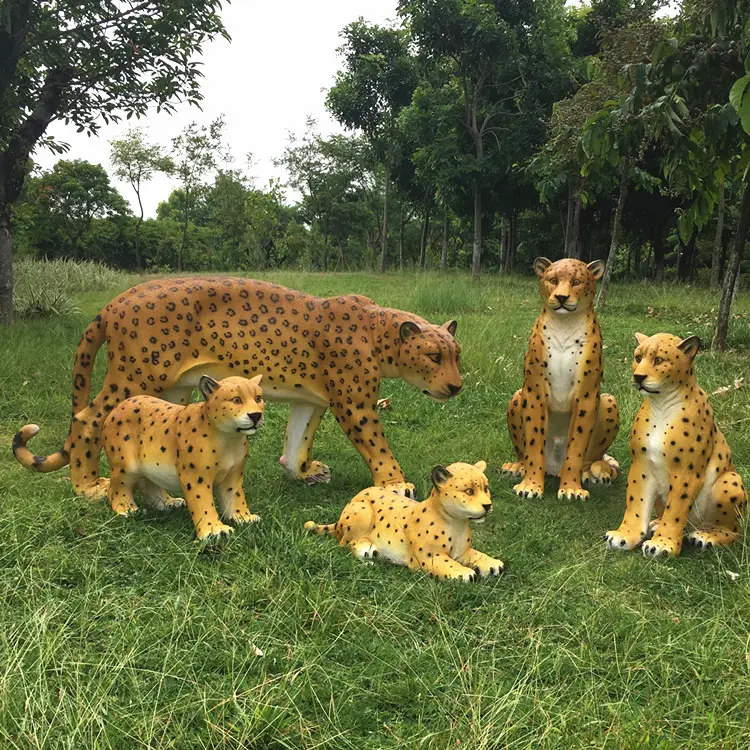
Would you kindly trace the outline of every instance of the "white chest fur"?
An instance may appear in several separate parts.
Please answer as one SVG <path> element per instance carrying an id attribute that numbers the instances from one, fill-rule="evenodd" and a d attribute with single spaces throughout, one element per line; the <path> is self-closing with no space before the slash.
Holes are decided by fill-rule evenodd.
<path id="1" fill-rule="evenodd" d="M 223 477 L 225 474 L 238 466 L 242 466 L 247 454 L 248 447 L 247 438 L 243 436 L 237 436 L 232 434 L 221 440 L 218 452 L 217 465 L 217 477 Z"/>
<path id="2" fill-rule="evenodd" d="M 545 345 L 547 358 L 547 378 L 550 389 L 550 398 L 549 405 L 550 411 L 566 413 L 571 411 L 581 362 L 587 337 L 585 316 L 577 319 L 572 316 L 556 317 L 550 316 L 542 333 Z"/>
<path id="3" fill-rule="evenodd" d="M 655 484 L 654 488 L 658 496 L 666 497 L 669 486 L 669 480 L 665 450 L 668 443 L 672 424 L 678 416 L 680 399 L 657 399 L 649 398 L 650 409 L 644 409 L 644 417 L 650 420 L 642 426 L 645 432 L 642 439 L 641 450 L 645 447 L 645 456 L 648 469 L 649 480 Z"/>
<path id="4" fill-rule="evenodd" d="M 148 479 L 159 487 L 171 492 L 179 492 L 181 487 L 176 468 L 173 464 L 163 463 L 157 464 L 141 464 L 141 473 Z"/>

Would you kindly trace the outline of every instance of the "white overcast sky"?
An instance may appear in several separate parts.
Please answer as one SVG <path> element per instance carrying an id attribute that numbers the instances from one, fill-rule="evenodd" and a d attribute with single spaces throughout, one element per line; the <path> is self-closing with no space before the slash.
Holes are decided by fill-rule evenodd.
<path id="1" fill-rule="evenodd" d="M 331 86 L 341 65 L 336 51 L 342 42 L 338 34 L 345 25 L 361 16 L 370 22 L 382 24 L 396 17 L 396 0 L 234 0 L 231 5 L 225 5 L 222 16 L 233 42 L 217 39 L 205 46 L 203 58 L 202 111 L 188 105 L 180 106 L 175 115 L 157 114 L 133 123 L 146 127 L 150 139 L 169 147 L 172 137 L 191 121 L 207 123 L 224 113 L 226 121 L 226 139 L 233 153 L 235 167 L 245 169 L 245 154 L 252 153 L 256 164 L 249 170 L 259 188 L 265 186 L 271 177 L 284 177 L 272 161 L 283 153 L 289 132 L 302 133 L 308 114 L 316 118 L 323 133 L 341 130 L 324 109 L 325 90 Z M 111 175 L 109 141 L 122 135 L 130 123 L 101 127 L 100 136 L 90 138 L 61 123 L 53 123 L 47 132 L 72 147 L 63 158 L 79 158 L 103 165 Z M 166 199 L 175 185 L 169 178 L 158 176 L 142 190 L 147 217 L 153 216 L 159 202 Z M 33 158 L 46 170 L 61 158 L 47 151 L 39 151 Z M 122 194 L 131 203 L 135 202 L 131 188 L 112 179 Z"/>

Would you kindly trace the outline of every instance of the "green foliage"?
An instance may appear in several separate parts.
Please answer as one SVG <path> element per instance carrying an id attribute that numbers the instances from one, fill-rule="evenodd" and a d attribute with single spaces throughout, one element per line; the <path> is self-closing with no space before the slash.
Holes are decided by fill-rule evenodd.
<path id="1" fill-rule="evenodd" d="M 740 122 L 745 132 L 750 135 L 750 92 L 747 91 L 750 84 L 750 75 L 745 75 L 737 80 L 730 91 L 729 98 L 730 103 L 739 117 Z"/>
<path id="2" fill-rule="evenodd" d="M 376 248 L 381 229 L 380 220 L 382 209 L 382 174 L 374 162 L 372 149 L 362 138 L 337 136 L 326 139 L 319 134 L 315 122 L 309 119 L 305 133 L 301 136 L 290 135 L 290 141 L 278 163 L 285 168 L 290 177 L 289 184 L 301 193 L 300 215 L 307 223 L 319 242 L 310 247 L 316 251 L 312 260 L 313 266 L 326 271 L 333 264 L 340 270 L 347 267 L 355 259 L 350 258 L 351 240 L 359 234 L 367 237 L 365 252 Z"/>
<path id="3" fill-rule="evenodd" d="M 28 180 L 24 203 L 20 211 L 25 214 L 24 223 L 29 234 L 28 241 L 44 254 L 54 258 L 63 255 L 71 257 L 80 256 L 86 236 L 95 219 L 119 217 L 129 213 L 129 209 L 123 198 L 110 184 L 109 176 L 101 166 L 81 160 L 68 161 L 60 159 L 51 171 L 42 173 Z"/>
<path id="4" fill-rule="evenodd" d="M 0 151 L 24 134 L 20 128 L 37 103 L 43 101 L 53 83 L 63 86 L 57 106 L 51 114 L 74 124 L 81 130 L 96 134 L 100 122 L 118 121 L 124 114 L 144 116 L 152 104 L 163 110 L 172 111 L 174 98 L 197 104 L 202 98 L 199 90 L 200 70 L 195 55 L 200 52 L 205 41 L 217 35 L 227 36 L 219 17 L 221 0 L 201 0 L 189 3 L 166 3 L 150 0 L 128 4 L 83 0 L 41 3 L 30 0 L 3 0 L 2 10 L 5 21 L 0 36 Z"/>
<path id="5" fill-rule="evenodd" d="M 443 215 L 448 215 L 447 240 L 449 264 L 464 267 L 477 260 L 477 244 L 487 268 L 528 268 L 528 254 L 603 256 L 618 198 L 623 161 L 628 164 L 621 239 L 612 256 L 626 265 L 614 272 L 643 274 L 662 279 L 676 268 L 679 280 L 695 279 L 710 262 L 721 272 L 726 264 L 726 243 L 736 225 L 738 189 L 750 160 L 746 129 L 750 115 L 748 0 L 690 0 L 673 16 L 654 13 L 662 3 L 649 0 L 592 0 L 590 6 L 568 7 L 563 0 L 401 0 L 396 23 L 378 27 L 360 19 L 342 29 L 341 68 L 325 100 L 330 111 L 353 135 L 324 137 L 311 121 L 304 133 L 293 136 L 277 163 L 289 175 L 285 185 L 254 186 L 242 171 L 229 166 L 222 119 L 208 125 L 193 124 L 174 141 L 173 163 L 180 175 L 180 188 L 164 199 L 148 228 L 119 211 L 112 219 L 94 218 L 76 242 L 59 219 L 39 220 L 37 196 L 31 190 L 13 216 L 19 254 L 96 258 L 125 267 L 244 270 L 292 267 L 327 270 L 374 267 L 380 255 L 414 265 L 423 257 L 429 266 L 441 262 Z M 117 173 L 133 182 L 169 165 L 136 127 L 114 144 L 122 152 Z M 726 229 L 715 251 L 712 244 L 720 195 L 728 195 Z"/>
<path id="6" fill-rule="evenodd" d="M 61 0 L 54 2 L 34 0 L 1 0 L 0 15 L 0 324 L 11 324 L 13 295 L 11 209 L 21 196 L 33 149 L 44 145 L 62 154 L 68 147 L 45 135 L 49 124 L 55 119 L 77 126 L 78 131 L 95 135 L 102 123 L 116 122 L 123 117 L 145 116 L 150 109 L 173 111 L 175 100 L 197 104 L 202 97 L 199 90 L 200 68 L 196 58 L 205 42 L 220 34 L 228 38 L 219 16 L 222 0 L 196 0 L 165 3 L 158 0 L 123 2 L 116 0 Z"/>
<path id="7" fill-rule="evenodd" d="M 140 205 L 140 191 L 142 183 L 150 181 L 156 173 L 161 172 L 169 174 L 174 170 L 174 165 L 171 159 L 163 154 L 160 146 L 148 143 L 143 128 L 131 127 L 121 139 L 115 139 L 110 142 L 111 150 L 111 161 L 115 168 L 115 174 L 118 178 L 128 181 L 133 189 Z"/>
<path id="8" fill-rule="evenodd" d="M 184 199 L 182 203 L 182 224 L 183 228 L 180 246 L 177 255 L 177 271 L 182 270 L 188 235 L 188 226 L 191 216 L 191 200 L 201 186 L 206 175 L 217 168 L 220 162 L 229 160 L 229 153 L 222 140 L 225 123 L 221 115 L 207 126 L 192 122 L 172 141 L 173 172 L 180 182 Z"/>
<path id="9" fill-rule="evenodd" d="M 405 30 L 369 25 L 360 19 L 346 26 L 341 34 L 345 41 L 339 51 L 344 63 L 344 69 L 338 73 L 336 82 L 328 93 L 326 103 L 328 108 L 337 119 L 350 129 L 360 129 L 373 142 L 391 138 L 394 120 L 400 110 L 409 104 L 416 82 L 416 69 L 409 51 L 409 37 Z M 382 149 L 386 150 L 390 143 L 380 143 Z"/>

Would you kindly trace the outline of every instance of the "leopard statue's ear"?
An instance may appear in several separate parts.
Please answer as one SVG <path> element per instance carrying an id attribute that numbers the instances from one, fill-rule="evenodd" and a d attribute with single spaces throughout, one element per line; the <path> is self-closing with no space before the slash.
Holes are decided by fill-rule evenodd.
<path id="1" fill-rule="evenodd" d="M 213 393 L 219 388 L 219 382 L 213 378 L 207 375 L 200 376 L 199 385 L 199 389 L 206 400 L 208 400 Z"/>
<path id="2" fill-rule="evenodd" d="M 451 336 L 455 337 L 456 332 L 457 328 L 457 320 L 451 320 L 442 325 L 451 335 Z"/>
<path id="3" fill-rule="evenodd" d="M 679 343 L 678 348 L 691 360 L 693 360 L 701 348 L 701 342 L 698 336 L 690 336 Z"/>
<path id="4" fill-rule="evenodd" d="M 435 487 L 440 487 L 453 476 L 443 465 L 436 465 L 431 472 L 431 479 Z"/>
<path id="5" fill-rule="evenodd" d="M 261 383 L 263 377 L 263 373 L 257 375 L 250 379 L 251 384 L 259 387 Z"/>
<path id="6" fill-rule="evenodd" d="M 637 331 L 634 335 L 638 345 L 640 345 L 650 337 L 647 336 Z"/>
<path id="7" fill-rule="evenodd" d="M 485 472 L 487 465 L 485 461 L 480 461 L 476 463 L 473 466 L 481 472 Z"/>
<path id="8" fill-rule="evenodd" d="M 606 262 L 602 260 L 596 260 L 589 263 L 587 267 L 597 281 L 603 277 L 606 267 Z"/>
<path id="9" fill-rule="evenodd" d="M 399 331 L 399 335 L 402 340 L 405 341 L 411 336 L 415 335 L 422 332 L 422 330 L 418 324 L 412 321 L 406 321 L 401 324 Z"/>
<path id="10" fill-rule="evenodd" d="M 537 276 L 541 278 L 552 263 L 552 261 L 545 257 L 537 257 L 533 264 L 533 268 Z"/>

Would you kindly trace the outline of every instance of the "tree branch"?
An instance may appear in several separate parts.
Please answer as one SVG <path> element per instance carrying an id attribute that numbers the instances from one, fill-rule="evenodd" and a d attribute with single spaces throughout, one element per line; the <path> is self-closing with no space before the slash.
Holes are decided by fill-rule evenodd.
<path id="1" fill-rule="evenodd" d="M 85 32 L 95 27 L 100 30 L 106 30 L 105 26 L 115 21 L 120 21 L 152 5 L 152 0 L 144 0 L 136 5 L 132 6 L 128 9 L 97 20 L 68 29 L 61 29 L 58 33 L 45 36 L 43 43 L 46 45 L 56 40 L 65 39 Z M 35 42 L 24 50 L 34 48 Z"/>
<path id="2" fill-rule="evenodd" d="M 23 53 L 24 44 L 30 29 L 29 17 L 32 4 L 31 0 L 6 0 L 2 5 L 2 16 L 0 16 L 0 102 L 1 102 L 15 74 L 20 59 Z"/>
<path id="3" fill-rule="evenodd" d="M 65 89 L 73 78 L 74 72 L 73 68 L 54 69 L 48 73 L 34 109 L 18 129 L 17 133 L 12 137 L 5 150 L 0 156 L 0 203 L 14 203 L 20 194 L 24 180 L 27 161 L 34 146 L 44 133 L 60 105 Z"/>

